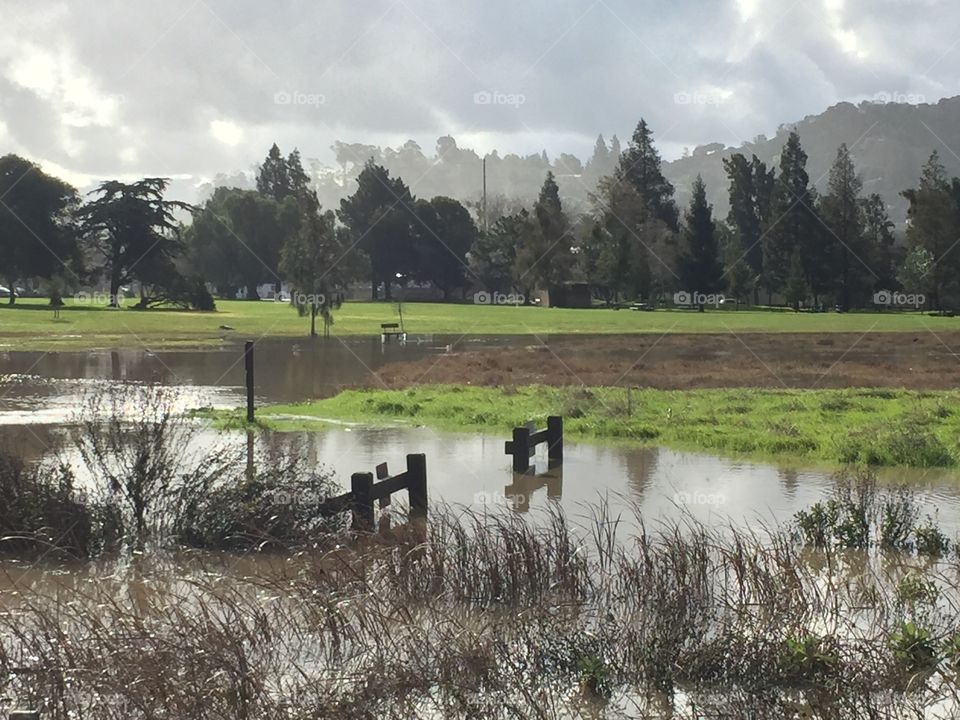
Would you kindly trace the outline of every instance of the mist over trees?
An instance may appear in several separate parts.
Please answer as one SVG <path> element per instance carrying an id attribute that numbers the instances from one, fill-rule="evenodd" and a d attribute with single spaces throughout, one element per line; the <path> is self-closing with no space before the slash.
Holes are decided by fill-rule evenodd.
<path id="1" fill-rule="evenodd" d="M 341 301 L 361 289 L 373 300 L 396 298 L 398 289 L 418 288 L 427 297 L 456 302 L 479 290 L 510 293 L 529 303 L 541 292 L 579 286 L 601 303 L 687 304 L 680 297 L 725 296 L 740 303 L 787 305 L 797 309 L 851 309 L 885 305 L 883 294 L 900 291 L 922 297 L 933 310 L 960 304 L 960 262 L 953 251 L 960 235 L 960 179 L 950 177 L 936 151 L 918 171 L 915 186 L 901 191 L 910 220 L 905 235 L 898 236 L 887 202 L 877 193 L 864 194 L 865 182 L 848 146 L 839 144 L 820 193 L 808 169 L 809 160 L 800 132 L 789 131 L 773 166 L 753 154 L 732 153 L 721 158 L 726 211 L 717 213 L 706 178 L 697 175 L 686 188 L 678 188 L 667 178 L 652 128 L 641 118 L 626 145 L 599 137 L 586 164 L 571 156 L 487 156 L 488 174 L 527 183 L 536 173 L 539 192 L 532 198 L 496 192 L 468 203 L 454 199 L 457 188 L 476 181 L 462 168 L 482 163 L 474 152 L 460 149 L 451 137 L 440 138 L 434 158 L 427 158 L 414 142 L 388 152 L 368 145 L 337 145 L 339 200 L 324 206 L 324 185 L 306 167 L 297 148 L 286 154 L 273 143 L 246 186 L 232 186 L 227 175 L 199 208 L 165 199 L 166 178 L 104 182 L 82 202 L 73 189 L 17 156 L 0 157 L 0 192 L 6 192 L 0 220 L 5 280 L 13 287 L 26 279 L 53 288 L 107 284 L 112 302 L 136 284 L 141 308 L 167 303 L 200 308 L 213 307 L 211 292 L 223 298 L 283 297 L 308 319 L 311 335 L 320 320 L 327 335 Z M 428 175 L 440 177 L 448 192 L 423 197 L 411 185 Z M 588 190 L 583 201 L 569 200 L 562 189 L 574 181 Z M 390 170 L 388 163 L 409 168 L 413 181 Z"/>

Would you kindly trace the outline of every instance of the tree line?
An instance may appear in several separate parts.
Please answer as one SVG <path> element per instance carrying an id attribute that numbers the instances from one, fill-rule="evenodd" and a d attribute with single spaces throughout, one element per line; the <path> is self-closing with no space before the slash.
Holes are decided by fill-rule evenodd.
<path id="1" fill-rule="evenodd" d="M 714 218 L 701 177 L 694 179 L 690 205 L 681 213 L 674 200 L 674 187 L 665 179 L 650 128 L 642 119 L 611 175 L 601 179 L 591 199 L 592 210 L 572 219 L 564 214 L 549 172 L 534 211 L 523 209 L 500 218 L 489 232 L 481 233 L 467 259 L 475 275 L 489 290 L 543 288 L 570 280 L 589 283 L 595 296 L 611 303 L 627 299 L 667 301 L 672 293 L 722 294 L 743 303 L 786 303 L 795 308 L 832 306 L 844 310 L 874 306 L 877 296 L 905 291 L 937 310 L 960 301 L 960 251 L 952 252 L 960 239 L 960 178 L 949 179 L 935 150 L 923 168 L 918 187 L 902 192 L 910 204 L 904 243 L 898 243 L 885 204 L 879 194 L 865 194 L 848 147 L 841 145 L 830 170 L 826 192 L 819 195 L 806 170 L 807 157 L 797 132 L 790 132 L 776 167 L 769 167 L 757 158 L 735 154 L 723 161 L 729 184 L 730 211 L 725 219 Z"/>
<path id="2" fill-rule="evenodd" d="M 105 181 L 84 199 L 69 185 L 15 154 L 0 158 L 0 274 L 13 290 L 24 279 L 42 279 L 53 298 L 74 287 L 104 282 L 109 288 L 111 305 L 132 282 L 138 286 L 141 307 L 165 303 L 213 308 L 213 296 L 257 298 L 262 283 L 288 284 L 293 304 L 315 324 L 319 316 L 327 329 L 347 287 L 361 280 L 370 282 L 371 298 L 391 299 L 394 287 L 415 283 L 434 285 L 445 300 L 463 297 L 470 289 L 518 293 L 530 299 L 535 291 L 574 282 L 588 283 L 595 298 L 611 304 L 626 300 L 665 301 L 676 291 L 719 294 L 752 304 L 784 302 L 794 307 L 834 305 L 842 310 L 870 306 L 876 292 L 901 290 L 922 295 L 937 310 L 958 301 L 960 261 L 952 250 L 960 237 L 960 178 L 949 179 L 935 151 L 923 168 L 917 187 L 903 191 L 910 208 L 904 244 L 897 241 L 883 201 L 877 194 L 866 194 L 846 145 L 838 149 L 825 194 L 818 194 L 806 171 L 807 158 L 797 132 L 790 133 L 776 167 L 738 153 L 724 160 L 731 205 L 727 218 L 715 218 L 700 177 L 693 182 L 691 204 L 680 212 L 647 123 L 641 119 L 626 148 L 612 156 L 599 141 L 595 154 L 613 170 L 598 180 L 586 212 L 570 212 L 564 208 L 553 172 L 547 169 L 538 198 L 529 206 L 494 195 L 485 206 L 467 207 L 450 197 L 416 198 L 402 177 L 394 177 L 372 158 L 363 165 L 352 193 L 334 209 L 323 209 L 297 150 L 285 156 L 275 144 L 257 170 L 255 190 L 221 186 L 199 208 L 164 198 L 168 180 L 148 177 L 136 182 Z"/>

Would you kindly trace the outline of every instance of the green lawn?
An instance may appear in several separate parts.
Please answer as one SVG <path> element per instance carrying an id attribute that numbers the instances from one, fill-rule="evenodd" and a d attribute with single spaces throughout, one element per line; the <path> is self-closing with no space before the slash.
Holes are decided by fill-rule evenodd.
<path id="1" fill-rule="evenodd" d="M 952 467 L 960 465 L 960 392 L 915 392 L 881 389 L 795 390 L 728 389 L 683 391 L 633 390 L 629 396 L 624 388 L 564 388 L 533 386 L 506 389 L 468 386 L 430 386 L 401 390 L 349 390 L 329 399 L 302 404 L 269 406 L 257 411 L 260 424 L 285 431 L 315 427 L 318 419 L 413 423 L 448 429 L 499 431 L 506 437 L 509 429 L 530 419 L 542 420 L 550 413 L 565 417 L 565 432 L 575 438 L 647 443 L 764 459 L 793 458 L 832 465 L 869 464 L 881 466 Z M 243 425 L 238 412 L 212 413 L 225 428 Z"/>
<path id="2" fill-rule="evenodd" d="M 913 332 L 929 327 L 936 330 L 960 328 L 960 318 L 936 318 L 917 313 L 849 313 L 797 314 L 787 311 L 752 311 L 714 310 L 701 313 L 686 310 L 645 312 L 603 309 L 568 309 L 428 303 L 405 303 L 402 310 L 406 330 L 412 334 L 526 334 L 591 333 L 816 332 Z M 210 313 L 172 310 L 112 310 L 69 302 L 57 320 L 43 299 L 20 299 L 13 308 L 0 304 L 0 349 L 77 349 L 134 346 L 166 347 L 215 345 L 231 339 L 255 339 L 265 336 L 296 337 L 308 334 L 309 323 L 287 304 L 270 302 L 218 301 L 218 311 Z M 351 302 L 335 313 L 335 335 L 378 335 L 380 323 L 397 321 L 397 304 L 362 302 Z M 221 325 L 231 326 L 233 330 L 220 330 Z"/>

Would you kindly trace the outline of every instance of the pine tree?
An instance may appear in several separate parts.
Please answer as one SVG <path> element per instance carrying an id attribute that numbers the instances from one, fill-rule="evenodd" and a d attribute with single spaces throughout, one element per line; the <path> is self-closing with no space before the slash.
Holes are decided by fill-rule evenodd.
<path id="1" fill-rule="evenodd" d="M 890 219 L 883 198 L 875 193 L 861 200 L 861 214 L 863 226 L 863 241 L 874 276 L 873 291 L 898 289 L 897 265 L 902 253 L 895 245 L 894 224 Z"/>
<path id="2" fill-rule="evenodd" d="M 770 294 L 784 287 L 792 270 L 792 262 L 795 251 L 800 253 L 808 288 L 816 293 L 817 289 L 811 281 L 820 282 L 817 273 L 821 271 L 823 238 L 822 228 L 816 227 L 819 221 L 814 212 L 815 200 L 806 169 L 807 156 L 801 147 L 799 135 L 793 130 L 789 136 L 780 157 L 780 173 L 774 188 L 770 214 L 765 225 L 763 248 L 763 285 Z"/>
<path id="3" fill-rule="evenodd" d="M 860 197 L 862 182 L 856 172 L 852 158 L 846 145 L 842 144 L 838 150 L 836 158 L 829 174 L 828 193 L 821 201 L 821 214 L 829 232 L 826 237 L 829 246 L 826 253 L 827 265 L 833 267 L 836 285 L 838 289 L 840 307 L 845 311 L 851 309 L 851 295 L 859 295 L 868 287 L 871 271 L 866 263 Z"/>
<path id="4" fill-rule="evenodd" d="M 729 189 L 730 209 L 728 215 L 728 223 L 737 235 L 741 253 L 737 258 L 728 258 L 732 268 L 742 274 L 739 264 L 743 262 L 748 273 L 754 278 L 759 278 L 763 273 L 763 233 L 767 225 L 775 179 L 773 169 L 767 170 L 766 165 L 754 155 L 749 162 L 743 154 L 737 153 L 722 161 L 730 184 Z M 754 303 L 758 302 L 759 283 L 754 282 Z"/>
<path id="5" fill-rule="evenodd" d="M 563 211 L 558 188 L 552 172 L 548 172 L 534 207 L 533 217 L 535 221 L 533 231 L 528 233 L 524 243 L 518 250 L 515 270 L 518 284 L 522 281 L 534 288 L 549 289 L 568 279 L 572 265 L 571 242 L 568 219 Z"/>
<path id="6" fill-rule="evenodd" d="M 310 187 L 310 178 L 303 168 L 299 151 L 295 148 L 286 159 L 287 183 L 291 194 L 298 202 L 305 214 L 314 214 L 318 212 L 320 207 L 316 192 Z"/>
<path id="7" fill-rule="evenodd" d="M 681 276 L 688 290 L 704 294 L 718 294 L 724 287 L 724 272 L 720 261 L 716 227 L 712 217 L 712 207 L 707 203 L 706 190 L 702 177 L 698 175 L 692 187 L 692 199 L 685 216 L 684 236 L 686 247 L 680 263 Z"/>
<path id="8" fill-rule="evenodd" d="M 280 202 L 291 194 L 290 177 L 287 161 L 282 155 L 278 146 L 275 142 L 270 149 L 266 158 L 259 168 L 256 179 L 257 190 L 260 194 Z"/>
<path id="9" fill-rule="evenodd" d="M 594 173 L 598 177 L 605 175 L 609 166 L 610 153 L 602 134 L 597 137 L 592 157 L 587 165 Z"/>
<path id="10" fill-rule="evenodd" d="M 616 134 L 612 136 L 610 147 L 610 156 L 613 163 L 616 164 L 619 160 L 619 158 L 622 152 L 621 145 L 620 141 Z"/>
<path id="11" fill-rule="evenodd" d="M 934 309 L 941 309 L 948 294 L 956 288 L 960 258 L 954 246 L 958 238 L 958 223 L 957 210 L 952 187 L 947 178 L 945 169 L 939 159 L 938 153 L 934 151 L 922 171 L 919 187 L 905 191 L 902 195 L 909 201 L 907 239 L 910 249 L 923 248 L 933 257 L 933 263 L 930 272 L 930 288 Z M 906 292 L 920 292 L 914 288 L 905 287 Z"/>
<path id="12" fill-rule="evenodd" d="M 617 165 L 616 179 L 630 183 L 644 200 L 654 217 L 660 220 L 672 231 L 678 231 L 679 213 L 673 198 L 674 188 L 663 175 L 661 169 L 661 158 L 653 143 L 653 135 L 645 120 L 641 119 L 634 133 L 629 146 L 622 154 Z"/>

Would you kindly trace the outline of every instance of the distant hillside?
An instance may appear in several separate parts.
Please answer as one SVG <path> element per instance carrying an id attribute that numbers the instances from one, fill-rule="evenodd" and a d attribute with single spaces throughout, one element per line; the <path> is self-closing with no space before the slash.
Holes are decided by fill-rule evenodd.
<path id="1" fill-rule="evenodd" d="M 933 150 L 937 150 L 949 174 L 960 176 L 960 96 L 941 100 L 936 104 L 862 103 L 858 106 L 846 102 L 835 105 L 819 115 L 809 116 L 794 125 L 783 125 L 774 138 L 731 148 L 717 144 L 698 147 L 687 157 L 665 164 L 664 173 L 677 189 L 677 199 L 681 207 L 687 203 L 691 184 L 698 173 L 706 183 L 710 201 L 714 204 L 716 217 L 725 218 L 728 208 L 728 182 L 722 166 L 722 159 L 736 152 L 757 156 L 768 164 L 777 164 L 789 130 L 796 127 L 808 157 L 807 171 L 819 191 L 825 190 L 829 170 L 840 144 L 847 143 L 864 183 L 864 193 L 879 193 L 886 201 L 892 219 L 901 226 L 906 214 L 906 202 L 898 193 L 917 184 L 921 167 Z"/>
<path id="2" fill-rule="evenodd" d="M 696 147 L 689 156 L 664 164 L 664 173 L 677 190 L 677 202 L 682 208 L 688 203 L 691 185 L 698 173 L 703 176 L 716 218 L 725 219 L 728 208 L 728 182 L 721 160 L 736 152 L 752 155 L 775 167 L 790 128 L 797 128 L 808 157 L 808 172 L 820 192 L 826 188 L 828 172 L 840 143 L 848 143 L 864 183 L 864 193 L 879 193 L 886 201 L 892 220 L 902 226 L 907 208 L 900 192 L 917 184 L 922 165 L 936 148 L 949 174 L 960 176 L 960 96 L 929 104 L 863 103 L 858 106 L 844 102 L 792 125 L 783 125 L 772 140 L 762 137 L 733 149 L 718 143 Z M 314 159 L 307 166 L 323 207 L 338 208 L 340 199 L 352 193 L 364 162 L 370 158 L 407 182 L 416 196 L 448 195 L 478 208 L 482 185 L 482 157 L 472 149 L 459 147 L 454 137 L 446 136 L 437 139 L 435 148 L 425 151 L 412 140 L 396 148 L 341 142 L 334 143 L 335 163 L 332 167 Z M 550 159 L 545 152 L 520 155 L 491 153 L 487 158 L 487 184 L 494 214 L 515 206 L 517 201 L 528 205 L 536 198 L 548 169 L 556 175 L 565 206 L 572 214 L 590 209 L 589 194 L 595 190 L 598 179 L 613 172 L 622 143 L 614 136 L 607 141 L 599 137 L 592 156 L 583 159 L 564 153 Z M 222 175 L 198 189 L 202 201 L 219 184 L 253 187 L 252 173 Z"/>

